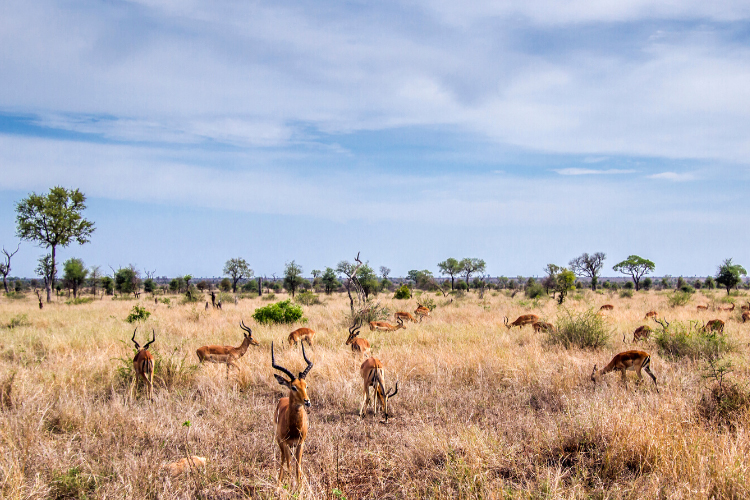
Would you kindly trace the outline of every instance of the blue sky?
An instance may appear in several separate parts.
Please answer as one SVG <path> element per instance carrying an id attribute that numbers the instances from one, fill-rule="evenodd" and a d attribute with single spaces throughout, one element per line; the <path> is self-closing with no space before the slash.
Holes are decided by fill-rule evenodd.
<path id="1" fill-rule="evenodd" d="M 102 268 L 131 265 L 163 275 L 219 276 L 225 260 L 242 255 L 260 275 L 280 274 L 286 261 L 295 259 L 307 273 L 361 253 L 374 266 L 387 265 L 399 276 L 414 268 L 434 270 L 447 256 L 485 258 L 490 275 L 540 274 L 547 263 L 564 264 L 583 252 L 605 251 L 607 269 L 631 253 L 653 259 L 659 275 L 706 275 L 728 256 L 747 266 L 749 122 L 750 118 L 750 5 L 742 2 L 655 1 L 401 2 L 258 2 L 188 1 L 26 2 L 7 0 L 0 9 L 0 245 L 16 248 L 14 204 L 31 191 L 43 192 L 55 185 L 80 188 L 89 198 L 88 216 L 98 225 L 91 244 L 61 250 L 62 260 L 74 255 Z M 31 276 L 42 249 L 25 242 L 12 264 L 12 274 Z"/>

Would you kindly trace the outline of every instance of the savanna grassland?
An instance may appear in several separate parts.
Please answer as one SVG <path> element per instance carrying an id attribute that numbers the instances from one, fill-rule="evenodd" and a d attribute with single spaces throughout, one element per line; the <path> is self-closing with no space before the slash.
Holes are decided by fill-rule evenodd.
<path id="1" fill-rule="evenodd" d="M 270 360 L 271 340 L 277 347 L 277 361 L 296 373 L 304 367 L 300 349 L 286 346 L 286 337 L 296 326 L 263 326 L 250 319 L 254 309 L 269 303 L 259 298 L 243 299 L 220 310 L 203 310 L 203 303 L 181 305 L 174 295 L 170 305 L 144 300 L 101 300 L 69 306 L 62 299 L 39 310 L 35 298 L 0 299 L 0 495 L 4 498 L 277 498 L 519 498 L 737 498 L 750 496 L 750 414 L 743 398 L 718 420 L 706 409 L 717 381 L 705 378 L 706 359 L 666 354 L 653 340 L 634 345 L 622 343 L 641 324 L 660 325 L 642 318 L 652 308 L 674 325 L 676 321 L 723 319 L 733 370 L 722 381 L 743 395 L 750 377 L 747 366 L 750 325 L 740 322 L 739 306 L 732 313 L 715 309 L 725 292 L 696 293 L 685 306 L 668 307 L 669 292 L 638 292 L 631 298 L 585 291 L 574 295 L 561 307 L 549 299 L 534 300 L 493 291 L 481 299 L 474 292 L 452 301 L 431 294 L 437 306 L 428 320 L 394 332 L 361 331 L 385 366 L 388 388 L 399 380 L 399 393 L 390 403 L 391 417 L 386 425 L 370 411 L 363 420 L 358 415 L 362 391 L 358 357 L 345 345 L 349 307 L 346 295 L 321 296 L 322 304 L 304 307 L 307 325 L 318 333 L 308 355 L 315 364 L 307 379 L 312 404 L 303 465 L 305 485 L 298 493 L 276 486 L 279 452 L 273 438 L 273 410 L 284 389 L 274 380 Z M 567 313 L 579 313 L 606 303 L 615 304 L 603 321 L 612 334 L 607 347 L 597 349 L 565 348 L 529 328 L 506 330 L 502 318 L 532 313 L 554 323 Z M 134 326 L 124 321 L 135 304 L 144 305 L 152 314 L 137 330 L 140 343 L 155 329 L 155 399 L 150 403 L 142 386 L 131 392 Z M 616 373 L 608 374 L 597 387 L 589 380 L 594 363 L 602 367 L 618 352 L 635 348 L 650 351 L 660 394 L 648 378 L 640 385 L 631 371 L 627 390 Z M 225 365 L 199 365 L 194 350 L 205 344 L 240 345 L 242 318 L 262 345 L 250 347 L 227 381 Z M 162 467 L 189 454 L 207 457 L 207 466 L 173 478 Z M 416 309 L 416 300 L 396 301 L 381 295 L 380 302 L 392 311 Z M 709 311 L 696 312 L 696 304 L 710 304 Z"/>

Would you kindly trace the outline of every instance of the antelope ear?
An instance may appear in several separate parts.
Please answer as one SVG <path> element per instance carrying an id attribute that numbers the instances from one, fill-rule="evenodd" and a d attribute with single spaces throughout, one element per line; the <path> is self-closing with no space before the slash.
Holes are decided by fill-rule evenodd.
<path id="1" fill-rule="evenodd" d="M 279 383 L 279 384 L 288 388 L 291 388 L 291 382 L 287 380 L 283 377 L 277 374 L 274 374 L 274 376 Z"/>

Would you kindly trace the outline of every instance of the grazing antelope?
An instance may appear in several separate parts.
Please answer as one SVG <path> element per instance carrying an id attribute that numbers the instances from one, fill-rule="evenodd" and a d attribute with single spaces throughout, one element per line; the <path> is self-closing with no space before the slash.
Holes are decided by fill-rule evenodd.
<path id="1" fill-rule="evenodd" d="M 744 311 L 742 314 L 742 319 L 743 323 L 750 321 L 750 311 Z"/>
<path id="2" fill-rule="evenodd" d="M 256 340 L 252 338 L 252 333 L 251 329 L 245 326 L 242 320 L 239 327 L 247 333 L 243 333 L 244 338 L 242 343 L 239 347 L 211 345 L 200 347 L 196 352 L 200 362 L 223 363 L 227 364 L 227 379 L 229 376 L 230 367 L 234 367 L 239 371 L 240 369 L 236 362 L 245 354 L 250 345 L 261 345 Z"/>
<path id="3" fill-rule="evenodd" d="M 307 386 L 305 379 L 313 366 L 306 356 L 304 347 L 302 343 L 302 353 L 307 366 L 296 378 L 289 370 L 275 363 L 273 342 L 271 343 L 272 367 L 288 376 L 288 380 L 278 374 L 273 374 L 279 384 L 289 389 L 288 397 L 281 397 L 274 412 L 275 434 L 275 439 L 281 451 L 281 460 L 278 479 L 280 485 L 285 463 L 287 464 L 290 477 L 291 477 L 291 447 L 295 447 L 296 473 L 297 486 L 299 489 L 302 470 L 301 465 L 304 443 L 308 429 L 308 417 L 305 408 L 311 406 L 306 390 Z"/>
<path id="4" fill-rule="evenodd" d="M 313 339 L 316 332 L 309 328 L 303 327 L 290 333 L 288 337 L 288 341 L 290 346 L 296 346 L 298 342 L 302 342 L 307 341 L 308 345 L 312 346 Z"/>
<path id="5" fill-rule="evenodd" d="M 655 376 L 650 369 L 650 363 L 651 359 L 649 353 L 642 351 L 632 350 L 617 354 L 612 359 L 603 369 L 597 371 L 597 365 L 594 366 L 591 376 L 592 382 L 597 383 L 599 378 L 603 375 L 616 370 L 620 370 L 623 383 L 627 390 L 626 370 L 634 370 L 641 381 L 643 380 L 641 372 L 642 368 L 653 380 L 658 394 L 658 387 Z"/>
<path id="6" fill-rule="evenodd" d="M 377 415 L 377 407 L 378 401 L 383 410 L 386 424 L 388 420 L 388 399 L 398 394 L 398 380 L 396 383 L 395 388 L 392 392 L 386 393 L 385 386 L 385 379 L 383 365 L 378 359 L 371 357 L 363 362 L 360 369 L 360 373 L 363 380 L 363 388 L 364 392 L 363 399 L 360 411 L 360 416 L 364 418 L 366 409 L 369 405 L 370 399 L 370 387 L 374 388 L 373 403 L 373 412 Z"/>
<path id="7" fill-rule="evenodd" d="M 415 311 L 415 315 L 420 317 L 420 323 L 425 317 L 429 317 L 430 313 L 430 309 L 418 303 L 418 307 Z"/>
<path id="8" fill-rule="evenodd" d="M 735 309 L 735 304 L 733 303 L 732 302 L 731 306 L 725 307 L 719 307 L 720 310 L 731 312 L 732 311 Z"/>
<path id="9" fill-rule="evenodd" d="M 370 330 L 395 331 L 401 329 L 405 329 L 403 322 L 400 318 L 397 322 L 397 325 L 391 325 L 390 323 L 379 321 L 373 321 L 369 322 Z"/>
<path id="10" fill-rule="evenodd" d="M 746 305 L 742 305 L 741 308 L 742 311 L 745 312 L 750 311 L 750 303 L 749 301 Z"/>
<path id="11" fill-rule="evenodd" d="M 714 319 L 703 325 L 702 330 L 705 332 L 714 331 L 718 331 L 719 333 L 723 333 L 725 325 L 724 321 L 718 319 Z"/>
<path id="12" fill-rule="evenodd" d="M 658 313 L 655 311 L 651 311 L 647 312 L 644 318 L 645 319 L 647 319 L 651 318 L 655 319 L 658 317 Z"/>
<path id="13" fill-rule="evenodd" d="M 541 331 L 548 332 L 554 332 L 555 330 L 555 326 L 550 323 L 541 321 L 537 321 L 532 324 L 533 329 L 536 333 L 543 332 Z"/>
<path id="14" fill-rule="evenodd" d="M 401 311 L 394 313 L 394 317 L 397 322 L 400 318 L 403 321 L 411 321 L 415 323 L 417 322 L 416 318 L 410 313 Z"/>
<path id="15" fill-rule="evenodd" d="M 636 342 L 643 338 L 644 339 L 648 340 L 650 336 L 653 332 L 652 328 L 646 325 L 637 327 L 633 334 L 633 341 L 631 342 Z M 625 342 L 625 334 L 623 334 L 623 342 Z"/>
<path id="16" fill-rule="evenodd" d="M 351 345 L 352 352 L 357 353 L 357 352 L 365 354 L 370 350 L 370 342 L 363 338 L 355 338 L 359 335 L 362 324 L 361 318 L 358 318 L 354 325 L 349 328 L 349 336 L 347 340 L 345 345 Z"/>
<path id="17" fill-rule="evenodd" d="M 509 330 L 513 327 L 517 326 L 521 328 L 526 325 L 533 325 L 533 323 L 537 322 L 541 319 L 536 315 L 532 314 L 528 314 L 519 316 L 514 322 L 510 323 L 507 316 L 504 317 L 504 324 Z"/>
<path id="18" fill-rule="evenodd" d="M 144 379 L 148 387 L 149 400 L 153 400 L 153 382 L 154 360 L 152 354 L 148 351 L 149 347 L 155 340 L 155 329 L 153 332 L 153 337 L 151 341 L 146 344 L 141 348 L 139 344 L 135 339 L 137 328 L 137 326 L 131 339 L 135 346 L 137 352 L 133 360 L 133 365 L 135 373 L 136 374 L 134 383 L 137 390 L 137 383 L 140 378 Z"/>
<path id="19" fill-rule="evenodd" d="M 703 310 L 707 310 L 708 308 L 708 306 L 706 305 L 697 305 L 697 310 L 699 311 Z"/>
<path id="20" fill-rule="evenodd" d="M 605 304 L 600 307 L 600 311 L 610 311 L 614 309 L 614 306 L 610 304 Z"/>

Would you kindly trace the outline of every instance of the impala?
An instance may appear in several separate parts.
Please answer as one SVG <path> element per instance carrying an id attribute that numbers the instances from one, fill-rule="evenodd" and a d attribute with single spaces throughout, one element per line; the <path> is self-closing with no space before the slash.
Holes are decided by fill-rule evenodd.
<path id="1" fill-rule="evenodd" d="M 153 400 L 153 382 L 154 360 L 152 354 L 148 351 L 149 347 L 155 340 L 155 329 L 153 332 L 153 337 L 151 341 L 146 344 L 141 348 L 139 344 L 135 339 L 137 328 L 137 326 L 131 339 L 135 346 L 137 352 L 133 360 L 133 365 L 136 376 L 134 382 L 137 390 L 137 383 L 140 378 L 144 379 L 148 387 L 149 400 Z"/>
<path id="2" fill-rule="evenodd" d="M 411 321 L 415 323 L 417 322 L 416 318 L 410 313 L 401 311 L 394 313 L 394 317 L 397 322 L 400 318 L 400 320 L 405 321 Z"/>
<path id="3" fill-rule="evenodd" d="M 400 318 L 397 322 L 398 324 L 394 326 L 389 323 L 380 321 L 373 321 L 369 322 L 370 330 L 394 331 L 400 329 L 405 329 L 403 322 Z"/>
<path id="4" fill-rule="evenodd" d="M 643 351 L 633 350 L 616 354 L 605 368 L 598 370 L 595 364 L 591 376 L 591 380 L 596 384 L 600 377 L 612 371 L 620 370 L 622 380 L 627 390 L 626 370 L 634 370 L 641 381 L 643 380 L 641 372 L 642 368 L 653 380 L 658 394 L 658 387 L 655 376 L 650 369 L 650 363 L 651 359 L 649 354 Z"/>
<path id="5" fill-rule="evenodd" d="M 713 331 L 717 331 L 722 334 L 725 326 L 724 321 L 718 319 L 714 319 L 703 325 L 702 330 L 705 332 Z"/>
<path id="6" fill-rule="evenodd" d="M 604 310 L 610 311 L 614 309 L 614 306 L 610 304 L 605 304 L 600 307 L 600 311 L 606 311 Z"/>
<path id="7" fill-rule="evenodd" d="M 312 346 L 313 339 L 316 332 L 309 328 L 303 327 L 290 333 L 288 337 L 288 341 L 290 346 L 296 346 L 298 342 L 302 342 L 307 341 L 308 345 Z"/>
<path id="8" fill-rule="evenodd" d="M 355 338 L 359 335 L 362 324 L 361 318 L 358 318 L 354 325 L 349 328 L 349 336 L 347 340 L 345 345 L 351 345 L 352 352 L 356 353 L 358 352 L 366 354 L 370 349 L 370 343 L 366 339 L 362 338 Z"/>
<path id="9" fill-rule="evenodd" d="M 376 416 L 377 408 L 378 401 L 383 410 L 386 424 L 388 420 L 388 399 L 398 394 L 398 380 L 395 385 L 395 389 L 392 392 L 386 393 L 385 386 L 385 377 L 382 363 L 374 357 L 370 357 L 363 362 L 360 369 L 360 373 L 363 380 L 363 388 L 364 392 L 363 399 L 360 411 L 360 416 L 364 418 L 366 409 L 369 405 L 370 399 L 370 388 L 374 388 L 373 403 L 373 411 Z"/>
<path id="10" fill-rule="evenodd" d="M 196 352 L 200 362 L 223 363 L 227 365 L 227 379 L 229 376 L 230 367 L 234 367 L 239 371 L 240 369 L 236 362 L 245 354 L 250 345 L 261 345 L 253 338 L 251 329 L 245 326 L 242 320 L 239 327 L 247 333 L 243 333 L 244 338 L 242 344 L 238 347 L 211 345 L 200 347 Z"/>
<path id="11" fill-rule="evenodd" d="M 631 342 L 636 342 L 643 338 L 644 339 L 648 340 L 648 339 L 653 331 L 650 326 L 644 325 L 637 327 L 633 334 L 633 341 Z M 625 342 L 625 334 L 623 334 L 623 342 Z"/>
<path id="12" fill-rule="evenodd" d="M 750 321 L 750 311 L 744 311 L 742 314 L 742 319 L 743 323 Z"/>
<path id="13" fill-rule="evenodd" d="M 533 325 L 533 323 L 537 322 L 541 319 L 536 315 L 532 314 L 528 314 L 519 316 L 514 322 L 510 323 L 507 316 L 504 317 L 504 324 L 509 330 L 513 327 L 517 326 L 521 328 L 526 325 Z"/>
<path id="14" fill-rule="evenodd" d="M 534 331 L 538 333 L 543 331 L 546 332 L 554 332 L 555 330 L 555 326 L 550 323 L 542 321 L 537 321 L 532 324 Z"/>
<path id="15" fill-rule="evenodd" d="M 745 312 L 750 311 L 750 303 L 749 301 L 746 305 L 742 305 L 741 308 L 742 311 Z"/>
<path id="16" fill-rule="evenodd" d="M 734 310 L 735 308 L 735 304 L 733 303 L 732 302 L 731 306 L 718 308 L 724 311 L 728 311 L 730 312 Z"/>
<path id="17" fill-rule="evenodd" d="M 644 318 L 645 319 L 653 318 L 654 319 L 658 317 L 658 313 L 655 311 L 650 311 L 648 312 L 647 312 Z"/>
<path id="18" fill-rule="evenodd" d="M 429 317 L 430 313 L 430 309 L 418 303 L 418 307 L 415 311 L 415 315 L 420 317 L 420 323 L 425 317 Z"/>
<path id="19" fill-rule="evenodd" d="M 697 309 L 698 311 L 703 310 L 707 310 L 708 308 L 708 306 L 706 305 L 697 305 Z"/>
<path id="20" fill-rule="evenodd" d="M 308 417 L 305 408 L 311 406 L 306 390 L 307 386 L 305 379 L 313 366 L 306 356 L 304 345 L 302 343 L 302 353 L 307 366 L 304 371 L 299 373 L 298 377 L 294 377 L 291 371 L 275 363 L 273 342 L 271 343 L 272 367 L 288 376 L 288 380 L 279 374 L 273 374 L 279 384 L 289 389 L 288 397 L 280 398 L 274 413 L 275 433 L 276 441 L 281 451 L 281 460 L 278 479 L 280 485 L 286 462 L 291 478 L 291 447 L 295 447 L 296 473 L 297 486 L 299 489 L 302 470 L 301 465 L 304 443 L 308 429 Z"/>

